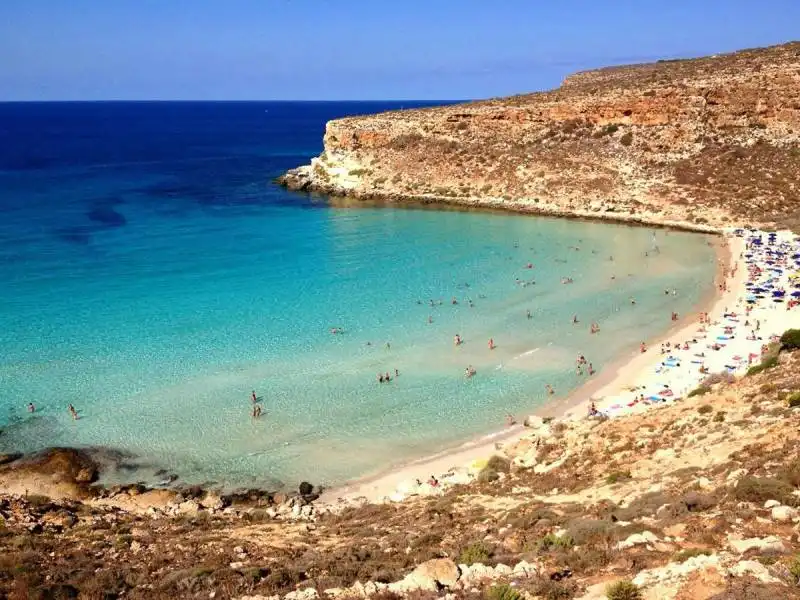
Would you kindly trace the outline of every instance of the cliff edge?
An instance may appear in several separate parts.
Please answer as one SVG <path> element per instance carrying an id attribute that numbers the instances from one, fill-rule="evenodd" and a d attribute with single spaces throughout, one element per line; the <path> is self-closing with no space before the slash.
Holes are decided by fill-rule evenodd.
<path id="1" fill-rule="evenodd" d="M 608 68 L 574 74 L 553 91 L 425 109 L 407 110 L 333 120 L 326 127 L 323 154 L 278 179 L 290 189 L 314 191 L 337 196 L 461 204 L 549 214 L 601 218 L 710 229 L 745 223 L 796 228 L 800 219 L 800 42 L 702 58 Z"/>

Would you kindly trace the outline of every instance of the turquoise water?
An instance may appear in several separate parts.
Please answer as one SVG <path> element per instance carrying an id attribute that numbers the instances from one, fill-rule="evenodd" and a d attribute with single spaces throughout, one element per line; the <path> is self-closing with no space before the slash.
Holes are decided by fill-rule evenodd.
<path id="1" fill-rule="evenodd" d="M 135 149 L 137 160 L 88 158 L 79 164 L 7 165 L 0 175 L 7 218 L 0 227 L 0 345 L 0 451 L 30 450 L 53 445 L 111 447 L 133 454 L 124 469 L 110 475 L 111 480 L 153 480 L 153 472 L 162 468 L 180 475 L 179 482 L 271 487 L 304 479 L 333 485 L 501 429 L 505 413 L 524 415 L 547 401 L 544 384 L 551 383 L 561 397 L 588 379 L 574 374 L 574 356 L 583 352 L 598 370 L 645 339 L 668 329 L 671 311 L 687 312 L 711 289 L 715 255 L 702 235 L 657 231 L 655 252 L 650 229 L 499 214 L 388 208 L 336 208 L 321 200 L 287 193 L 269 183 L 270 177 L 320 151 L 314 141 L 329 117 L 357 110 L 340 103 L 303 115 L 303 105 L 293 106 L 300 143 L 289 153 L 292 131 L 231 124 L 242 107 L 186 120 L 185 131 L 215 125 L 204 143 L 177 145 L 166 157 L 162 146 Z M 249 395 L 255 388 L 265 414 L 253 420 Z M 377 384 L 376 373 L 398 370 L 400 375 L 388 384 Z M 82 417 L 74 422 L 65 408 L 72 402 Z M 471 363 L 478 375 L 466 380 L 462 372 Z M 588 333 L 593 320 L 602 326 L 598 335 Z M 32 416 L 25 408 L 31 400 L 38 408 Z M 455 333 L 465 340 L 459 348 L 452 343 Z M 330 327 L 344 327 L 344 334 L 331 335 Z M 258 109 L 251 118 L 271 119 Z M 491 336 L 498 348 L 486 348 Z"/>

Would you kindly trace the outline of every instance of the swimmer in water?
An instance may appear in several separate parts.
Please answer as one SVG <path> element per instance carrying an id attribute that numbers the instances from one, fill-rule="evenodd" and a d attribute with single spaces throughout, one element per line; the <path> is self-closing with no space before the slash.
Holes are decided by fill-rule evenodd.
<path id="1" fill-rule="evenodd" d="M 251 400 L 254 405 L 257 401 L 256 391 L 255 393 L 254 389 L 251 393 Z"/>
<path id="2" fill-rule="evenodd" d="M 578 324 L 579 322 L 577 315 L 573 315 L 572 323 L 574 324 Z"/>
<path id="3" fill-rule="evenodd" d="M 553 388 L 550 384 L 545 385 L 548 396 L 549 395 L 553 395 L 555 394 L 555 390 Z"/>
<path id="4" fill-rule="evenodd" d="M 456 334 L 454 337 L 454 344 L 455 346 L 459 346 L 462 344 L 462 340 L 459 334 Z"/>
<path id="5" fill-rule="evenodd" d="M 28 406 L 27 404 L 27 409 L 29 413 L 34 413 L 35 411 L 35 407 L 33 403 L 31 402 L 29 402 Z"/>
<path id="6" fill-rule="evenodd" d="M 532 319 L 532 315 L 530 310 L 527 310 L 527 319 Z"/>
<path id="7" fill-rule="evenodd" d="M 71 403 L 68 405 L 68 409 L 73 419 L 74 420 L 78 420 L 79 417 L 77 411 L 74 406 Z"/>

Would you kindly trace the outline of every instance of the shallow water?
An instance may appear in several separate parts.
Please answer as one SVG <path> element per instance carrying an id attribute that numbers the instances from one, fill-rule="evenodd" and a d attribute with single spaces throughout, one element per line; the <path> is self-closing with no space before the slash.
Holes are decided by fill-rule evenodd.
<path id="1" fill-rule="evenodd" d="M 598 370 L 643 340 L 669 329 L 671 311 L 687 312 L 711 289 L 715 257 L 704 236 L 613 225 L 499 214 L 392 208 L 336 208 L 317 198 L 288 193 L 270 183 L 272 177 L 317 155 L 326 119 L 392 107 L 366 103 L 133 104 L 0 105 L 0 204 L 5 218 L 0 222 L 0 428 L 0 450 L 29 450 L 54 445 L 100 445 L 133 452 L 138 459 L 110 479 L 148 479 L 160 467 L 179 474 L 183 482 L 269 487 L 302 479 L 332 484 L 427 454 L 501 428 L 506 412 L 522 415 L 547 401 L 544 384 L 551 383 L 562 397 L 587 379 L 574 374 L 574 356 L 583 352 Z M 252 420 L 249 394 L 255 388 L 265 415 Z M 377 384 L 376 372 L 401 373 L 390 384 Z M 66 404 L 77 406 L 81 420 L 70 420 Z M 463 378 L 469 364 L 478 369 L 475 378 Z M 593 320 L 602 326 L 598 335 L 588 333 Z M 456 332 L 465 340 L 459 348 L 452 343 Z M 31 400 L 38 409 L 32 416 L 25 409 Z M 487 350 L 490 336 L 498 348 Z"/>

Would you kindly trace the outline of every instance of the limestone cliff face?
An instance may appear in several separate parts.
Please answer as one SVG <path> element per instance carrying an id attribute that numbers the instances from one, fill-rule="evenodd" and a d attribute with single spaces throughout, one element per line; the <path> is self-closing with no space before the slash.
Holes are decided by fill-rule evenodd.
<path id="1" fill-rule="evenodd" d="M 744 222 L 800 225 L 800 41 L 784 45 L 698 59 L 609 68 L 571 75 L 554 91 L 435 108 L 401 111 L 335 120 L 327 123 L 323 154 L 307 166 L 288 172 L 280 181 L 290 187 L 346 196 L 433 201 L 500 207 L 538 212 L 639 220 L 647 222 L 717 227 Z"/>

